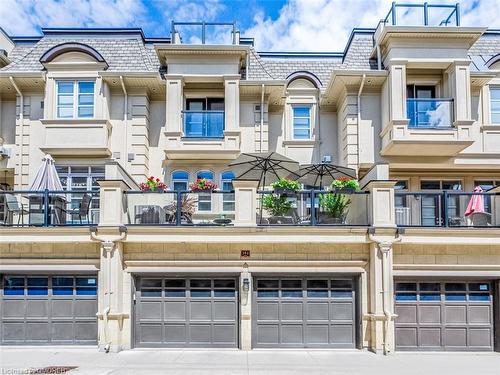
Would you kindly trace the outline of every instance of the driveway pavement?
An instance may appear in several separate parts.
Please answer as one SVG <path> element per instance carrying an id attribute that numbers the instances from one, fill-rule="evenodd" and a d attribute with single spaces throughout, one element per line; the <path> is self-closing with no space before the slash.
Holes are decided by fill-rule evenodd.
<path id="1" fill-rule="evenodd" d="M 447 374 L 460 375 L 500 375 L 500 353 L 427 353 L 423 354 L 413 353 L 398 353 L 388 357 L 375 355 L 364 351 L 284 350 L 256 350 L 249 352 L 229 350 L 132 350 L 119 353 L 103 354 L 92 348 L 73 348 L 69 349 L 51 348 L 0 348 L 0 374 L 26 374 L 28 369 L 38 369 L 51 366 L 76 366 L 66 374 L 78 374 L 132 374 L 136 375 L 149 374 L 215 374 L 219 375 L 234 374 L 302 374 L 313 375 L 317 374 L 348 375 L 443 375 Z"/>

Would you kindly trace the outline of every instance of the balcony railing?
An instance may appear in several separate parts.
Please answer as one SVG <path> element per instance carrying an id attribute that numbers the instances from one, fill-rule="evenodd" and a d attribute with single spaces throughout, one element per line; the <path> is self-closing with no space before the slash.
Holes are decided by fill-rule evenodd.
<path id="1" fill-rule="evenodd" d="M 453 99 L 407 99 L 407 115 L 409 119 L 409 128 L 449 128 L 453 126 Z"/>
<path id="2" fill-rule="evenodd" d="M 260 191 L 257 212 L 257 225 L 266 226 L 328 226 L 332 225 L 341 226 L 368 226 L 368 192 L 355 192 L 351 191 L 331 192 L 315 190 L 305 190 L 294 193 L 284 193 L 272 191 Z"/>
<path id="3" fill-rule="evenodd" d="M 183 191 L 147 192 L 137 191 L 129 191 L 125 193 L 126 201 L 126 205 L 127 221 L 128 225 L 202 226 L 227 226 L 232 225 L 234 220 L 235 200 L 234 192 L 230 191 L 197 192 Z"/>
<path id="4" fill-rule="evenodd" d="M 417 193 L 395 192 L 396 209 L 395 207 L 396 224 L 401 227 L 465 227 L 469 228 L 476 227 L 500 227 L 500 193 L 470 193 L 446 192 L 421 192 Z M 471 210 L 472 206 L 476 209 Z"/>
<path id="5" fill-rule="evenodd" d="M 210 110 L 208 111 L 183 111 L 184 129 L 184 137 L 189 138 L 224 138 L 224 111 L 218 111 Z"/>
<path id="6" fill-rule="evenodd" d="M 99 191 L 4 191 L 0 192 L 0 225 L 10 227 L 23 227 L 36 226 L 45 227 L 68 226 L 85 226 L 98 224 L 99 220 Z"/>
<path id="7" fill-rule="evenodd" d="M 428 4 L 427 2 L 418 4 L 410 3 L 399 3 L 393 2 L 390 10 L 385 18 L 382 22 L 388 25 L 397 26 L 460 26 L 460 8 L 459 4 Z"/>

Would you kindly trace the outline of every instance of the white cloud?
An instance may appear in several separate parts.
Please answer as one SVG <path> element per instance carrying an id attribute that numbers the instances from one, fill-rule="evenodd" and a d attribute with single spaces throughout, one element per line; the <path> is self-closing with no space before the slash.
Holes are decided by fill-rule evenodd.
<path id="1" fill-rule="evenodd" d="M 13 0 L 0 0 L 0 14 L 1 26 L 11 35 L 28 35 L 39 34 L 38 27 L 121 27 L 133 25 L 139 26 L 140 21 L 145 13 L 145 9 L 141 1 L 135 0 Z"/>
<path id="2" fill-rule="evenodd" d="M 376 27 L 379 21 L 386 16 L 391 6 L 392 0 L 290 0 L 280 11 L 278 18 L 273 20 L 261 12 L 254 16 L 254 25 L 245 31 L 245 36 L 254 37 L 257 49 L 268 51 L 274 50 L 285 51 L 343 51 L 353 27 Z M 500 27 L 500 0 L 465 0 L 460 2 L 462 11 L 461 26 L 487 26 L 491 28 Z M 455 4 L 456 0 L 442 0 L 438 2 Z M 422 0 L 412 1 L 412 3 L 423 2 Z"/>

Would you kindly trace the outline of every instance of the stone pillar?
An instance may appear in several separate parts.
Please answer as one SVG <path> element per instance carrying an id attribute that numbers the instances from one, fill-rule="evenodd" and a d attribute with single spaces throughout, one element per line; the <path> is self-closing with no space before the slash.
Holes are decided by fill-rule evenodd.
<path id="1" fill-rule="evenodd" d="M 389 67 L 389 75 L 388 79 L 389 85 L 389 119 L 392 125 L 397 125 L 402 124 L 406 126 L 408 122 L 407 118 L 406 99 L 407 101 L 406 92 L 406 61 L 402 60 L 391 60 Z"/>
<path id="2" fill-rule="evenodd" d="M 233 186 L 235 193 L 235 215 L 234 226 L 256 226 L 257 200 L 257 188 L 259 183 L 258 181 L 240 180 L 233 180 Z"/>
<path id="3" fill-rule="evenodd" d="M 244 269 L 240 276 L 240 331 L 241 349 L 247 351 L 252 349 L 252 334 L 251 330 L 252 324 L 252 293 L 253 285 L 251 273 L 248 272 L 248 268 L 244 266 Z"/>
<path id="4" fill-rule="evenodd" d="M 99 333 L 98 342 L 99 350 L 114 352 L 131 348 L 131 298 L 130 275 L 124 271 L 123 256 L 123 243 L 110 240 L 102 240 L 101 250 L 99 280 L 98 305 L 98 323 Z"/>
<path id="5" fill-rule="evenodd" d="M 225 109 L 225 129 L 224 127 L 225 132 L 239 132 L 239 119 L 240 115 L 239 106 L 240 99 L 239 94 L 239 86 L 240 76 L 238 75 L 234 76 L 224 76 L 225 101 L 224 105 Z"/>
<path id="6" fill-rule="evenodd" d="M 129 186 L 121 180 L 104 180 L 98 182 L 100 187 L 100 205 L 99 226 L 120 226 L 124 224 L 126 210 L 124 196 L 124 191 L 128 190 Z"/>
<path id="7" fill-rule="evenodd" d="M 370 193 L 368 197 L 369 203 L 368 214 L 369 222 L 373 227 L 384 228 L 396 228 L 395 213 L 394 186 L 397 181 L 380 181 L 376 180 L 368 182 L 365 188 Z"/>
<path id="8" fill-rule="evenodd" d="M 473 124 L 471 113 L 471 93 L 469 60 L 460 60 L 454 62 L 447 71 L 449 78 L 449 91 L 454 101 L 454 112 L 455 116 L 454 121 L 455 126 L 467 125 L 469 126 Z"/>
<path id="9" fill-rule="evenodd" d="M 167 137 L 172 136 L 181 137 L 183 130 L 182 122 L 183 98 L 183 88 L 184 82 L 182 76 L 172 75 L 166 75 L 166 133 Z"/>

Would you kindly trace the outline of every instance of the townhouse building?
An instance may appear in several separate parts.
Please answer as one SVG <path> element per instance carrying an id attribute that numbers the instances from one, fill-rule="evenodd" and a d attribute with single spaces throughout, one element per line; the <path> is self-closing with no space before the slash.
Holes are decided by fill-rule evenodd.
<path id="1" fill-rule="evenodd" d="M 202 38 L 190 43 L 182 38 L 182 23 L 173 23 L 170 37 L 148 39 L 140 29 L 76 29 L 44 28 L 37 37 L 14 37 L 0 30 L 0 267 L 0 340 L 3 345 L 92 345 L 109 352 L 141 347 L 306 348 L 358 348 L 386 354 L 397 350 L 500 351 L 500 31 L 481 27 L 461 27 L 459 6 L 418 5 L 423 21 L 419 24 L 406 24 L 397 17 L 402 7 L 395 3 L 387 16 L 373 29 L 353 29 L 343 53 L 261 52 L 231 24 L 223 42 L 204 37 L 209 23 L 200 23 Z M 304 185 L 303 190 L 286 199 L 298 213 L 296 219 L 272 221 L 261 206 L 272 187 L 244 177 L 230 165 L 243 153 L 277 153 L 302 164 L 331 164 L 354 169 L 361 191 L 344 193 L 350 207 L 340 221 L 321 219 L 322 197 L 330 193 Z M 45 154 L 51 154 L 63 190 L 34 190 L 33 185 Z M 166 192 L 144 192 L 139 188 L 151 175 L 167 185 Z M 201 177 L 216 183 L 217 191 L 190 191 L 190 185 Z M 436 23 L 432 16 L 437 8 L 450 12 Z"/>

